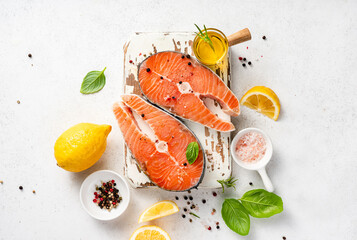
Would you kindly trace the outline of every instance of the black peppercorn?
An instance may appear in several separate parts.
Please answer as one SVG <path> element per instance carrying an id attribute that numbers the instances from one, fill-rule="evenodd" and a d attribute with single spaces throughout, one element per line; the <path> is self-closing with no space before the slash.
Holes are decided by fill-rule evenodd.
<path id="1" fill-rule="evenodd" d="M 29 58 L 32 58 L 32 54 L 30 52 L 28 55 Z"/>
<path id="2" fill-rule="evenodd" d="M 248 65 L 251 65 L 251 62 L 249 60 Z"/>
<path id="3" fill-rule="evenodd" d="M 265 40 L 266 40 L 266 36 L 263 36 L 262 39 Z"/>
<path id="4" fill-rule="evenodd" d="M 188 65 L 191 65 L 191 62 L 188 62 Z"/>
<path id="5" fill-rule="evenodd" d="M 182 213 L 182 218 L 185 218 L 187 216 L 183 214 Z"/>
<path id="6" fill-rule="evenodd" d="M 186 57 L 183 55 L 180 57 L 183 59 Z"/>
<path id="7" fill-rule="evenodd" d="M 252 182 L 248 182 L 250 183 L 248 184 L 252 186 L 254 184 Z"/>
<path id="8" fill-rule="evenodd" d="M 187 200 L 189 198 L 186 196 L 184 196 L 184 200 Z"/>
<path id="9" fill-rule="evenodd" d="M 182 165 L 187 166 L 187 163 L 185 163 Z"/>
<path id="10" fill-rule="evenodd" d="M 184 208 L 184 212 L 187 212 L 187 208 Z"/>
<path id="11" fill-rule="evenodd" d="M 190 205 L 191 204 L 188 200 L 187 203 L 187 205 Z"/>
<path id="12" fill-rule="evenodd" d="M 174 95 L 172 98 L 173 99 L 175 99 Z"/>
<path id="13" fill-rule="evenodd" d="M 179 200 L 179 197 L 176 196 L 175 199 L 178 200 Z"/>
<path id="14" fill-rule="evenodd" d="M 143 117 L 146 115 L 142 114 L 140 115 Z"/>
<path id="15" fill-rule="evenodd" d="M 218 229 L 220 229 L 220 226 L 218 225 L 215 227 Z"/>
<path id="16" fill-rule="evenodd" d="M 188 58 L 190 58 L 190 55 L 188 54 L 185 56 Z"/>
<path id="17" fill-rule="evenodd" d="M 150 72 L 150 68 L 147 68 L 146 71 L 149 72 Z"/>
<path id="18" fill-rule="evenodd" d="M 18 187 L 20 188 L 18 189 L 23 190 L 23 187 L 21 186 Z"/>
<path id="19" fill-rule="evenodd" d="M 243 61 L 246 61 L 246 58 L 243 58 Z"/>
<path id="20" fill-rule="evenodd" d="M 163 76 L 161 76 L 160 79 L 163 79 Z"/>
<path id="21" fill-rule="evenodd" d="M 285 240 L 286 240 L 286 237 L 285 236 L 281 237 Z"/>
<path id="22" fill-rule="evenodd" d="M 189 196 L 189 200 L 191 200 L 192 202 L 193 198 L 192 196 L 191 196 Z"/>
<path id="23" fill-rule="evenodd" d="M 179 81 L 179 84 L 182 84 L 182 81 Z"/>
<path id="24" fill-rule="evenodd" d="M 241 65 L 244 67 L 246 67 L 246 64 L 244 63 Z"/>
<path id="25" fill-rule="evenodd" d="M 202 199 L 202 203 L 205 204 L 206 202 L 206 200 L 204 199 Z"/>

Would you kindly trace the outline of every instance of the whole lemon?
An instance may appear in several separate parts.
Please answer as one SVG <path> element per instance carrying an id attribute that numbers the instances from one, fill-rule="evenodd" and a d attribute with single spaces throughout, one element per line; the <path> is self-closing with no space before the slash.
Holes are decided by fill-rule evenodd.
<path id="1" fill-rule="evenodd" d="M 104 152 L 106 148 L 107 141 L 107 137 L 110 132 L 112 127 L 109 125 L 100 125 L 88 123 L 80 123 L 70 128 L 63 133 L 57 140 L 54 147 L 54 151 L 55 157 L 57 161 L 57 165 L 64 169 L 68 171 L 75 172 L 79 172 L 87 169 L 96 163 L 100 158 Z"/>

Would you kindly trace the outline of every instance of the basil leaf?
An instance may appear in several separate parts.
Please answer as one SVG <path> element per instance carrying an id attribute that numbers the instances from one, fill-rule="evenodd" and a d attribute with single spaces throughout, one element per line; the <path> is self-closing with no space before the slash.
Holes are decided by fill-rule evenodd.
<path id="1" fill-rule="evenodd" d="M 105 86 L 106 80 L 104 73 L 104 71 L 107 69 L 105 68 L 101 71 L 92 71 L 88 73 L 87 74 L 84 78 L 82 83 L 80 92 L 84 94 L 89 94 L 94 93 L 99 91 Z"/>
<path id="2" fill-rule="evenodd" d="M 186 157 L 188 161 L 189 164 L 193 164 L 196 160 L 198 156 L 199 152 L 199 146 L 197 142 L 192 142 L 187 146 L 186 153 Z"/>
<path id="3" fill-rule="evenodd" d="M 240 200 L 245 208 L 251 216 L 258 218 L 267 218 L 279 213 L 283 211 L 283 202 L 281 198 L 275 194 L 267 191 L 263 189 L 257 189 L 246 192 Z"/>
<path id="4" fill-rule="evenodd" d="M 250 228 L 250 219 L 249 215 L 246 210 L 240 202 L 236 199 L 225 199 L 222 206 L 221 214 L 224 221 L 229 228 L 233 231 L 243 236 L 248 235 Z"/>

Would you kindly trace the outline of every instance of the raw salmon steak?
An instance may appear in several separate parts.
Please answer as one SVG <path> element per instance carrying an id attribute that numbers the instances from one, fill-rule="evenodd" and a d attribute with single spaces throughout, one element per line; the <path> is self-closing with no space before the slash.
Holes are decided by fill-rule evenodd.
<path id="1" fill-rule="evenodd" d="M 132 94 L 122 96 L 122 101 L 114 104 L 113 109 L 114 113 L 127 145 L 140 168 L 141 168 L 154 184 L 163 189 L 173 191 L 185 191 L 198 186 L 203 177 L 205 162 L 205 158 L 200 143 L 191 131 L 181 122 L 172 116 L 142 99 L 141 97 Z M 196 142 L 200 145 L 197 159 L 193 164 L 189 164 L 186 158 L 186 150 L 189 143 Z"/>
<path id="2" fill-rule="evenodd" d="M 140 64 L 138 71 L 138 78 L 141 90 L 148 100 L 177 116 L 199 123 L 207 127 L 220 131 L 233 131 L 235 128 L 231 122 L 229 117 L 223 118 L 209 109 L 205 104 L 204 99 L 209 98 L 215 100 L 220 106 L 225 115 L 238 116 L 240 112 L 238 99 L 219 77 L 216 74 L 193 58 L 178 52 L 166 51 L 168 52 L 160 52 L 149 57 Z"/>

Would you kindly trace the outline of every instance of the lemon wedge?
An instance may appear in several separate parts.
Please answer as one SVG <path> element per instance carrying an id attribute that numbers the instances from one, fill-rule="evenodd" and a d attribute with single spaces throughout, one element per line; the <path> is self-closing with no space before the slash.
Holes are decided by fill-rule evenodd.
<path id="1" fill-rule="evenodd" d="M 262 86 L 257 86 L 250 89 L 250 90 L 245 93 L 241 100 L 241 104 L 245 106 L 263 114 L 276 121 L 278 119 L 280 111 L 280 103 L 279 99 L 275 93 L 274 92 L 274 91 L 269 88 Z"/>
<path id="2" fill-rule="evenodd" d="M 161 201 L 154 204 L 148 208 L 140 215 L 138 223 L 146 222 L 152 220 L 166 216 L 173 214 L 179 211 L 179 209 L 175 202 L 168 200 L 164 200 L 166 201 Z"/>
<path id="3" fill-rule="evenodd" d="M 171 239 L 168 234 L 168 233 L 159 227 L 152 225 L 147 225 L 139 228 L 133 233 L 129 240 L 171 240 Z"/>

